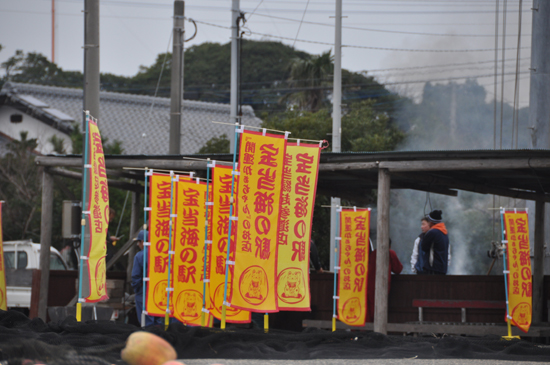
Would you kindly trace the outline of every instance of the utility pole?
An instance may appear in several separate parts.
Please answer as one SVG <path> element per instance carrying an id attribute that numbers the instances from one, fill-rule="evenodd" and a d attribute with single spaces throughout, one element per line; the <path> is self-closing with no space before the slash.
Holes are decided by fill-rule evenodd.
<path id="1" fill-rule="evenodd" d="M 51 0 L 52 2 L 52 7 L 51 11 L 52 19 L 52 38 L 51 57 L 51 62 L 54 63 L 55 63 L 55 0 Z"/>
<path id="2" fill-rule="evenodd" d="M 232 0 L 231 17 L 231 70 L 230 93 L 230 122 L 241 124 L 241 120 L 238 113 L 239 105 L 239 75 L 240 64 L 239 53 L 239 28 L 240 6 L 240 0 Z M 230 139 L 230 152 L 234 151 L 235 136 L 234 129 L 232 127 L 229 133 Z"/>
<path id="3" fill-rule="evenodd" d="M 531 59 L 529 114 L 529 124 L 531 131 L 532 149 L 550 149 L 550 2 L 546 0 L 533 0 Z M 533 290 L 532 294 L 533 306 L 533 324 L 542 322 L 543 298 L 543 286 L 545 253 L 544 246 L 549 240 L 550 229 L 543 229 L 550 225 L 550 213 L 549 204 L 545 204 L 541 201 L 537 201 L 535 219 L 535 227 L 533 274 Z"/>
<path id="4" fill-rule="evenodd" d="M 335 35 L 333 89 L 333 111 L 332 118 L 333 122 L 332 127 L 332 152 L 341 152 L 341 67 L 341 52 L 342 30 L 342 0 L 336 0 L 335 21 Z M 336 206 L 341 204 L 340 198 L 331 197 L 331 223 L 330 227 L 331 235 L 330 246 L 331 250 L 330 261 L 330 269 L 332 270 L 336 264 L 334 260 L 335 238 L 338 234 L 336 231 L 336 221 L 338 218 L 336 210 Z"/>
<path id="5" fill-rule="evenodd" d="M 180 0 L 174 0 L 173 36 L 172 68 L 171 71 L 171 105 L 170 124 L 169 147 L 169 155 L 180 155 L 181 139 L 182 106 L 183 94 L 183 73 L 184 55 L 183 51 L 184 37 L 184 1 Z"/>
<path id="6" fill-rule="evenodd" d="M 100 71 L 99 43 L 100 39 L 99 34 L 99 0 L 85 0 L 84 21 L 84 101 L 83 110 L 88 110 L 93 117 L 99 120 L 100 116 L 99 109 Z M 83 113 L 82 133 L 86 131 L 85 118 Z"/>

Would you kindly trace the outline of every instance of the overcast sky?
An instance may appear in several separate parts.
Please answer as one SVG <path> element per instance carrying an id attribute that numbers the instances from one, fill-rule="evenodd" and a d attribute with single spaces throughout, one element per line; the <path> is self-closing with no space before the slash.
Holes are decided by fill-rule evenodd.
<path id="1" fill-rule="evenodd" d="M 355 71 L 367 71 L 403 94 L 417 97 L 422 84 L 412 82 L 426 80 L 463 82 L 465 77 L 478 77 L 478 82 L 486 87 L 489 99 L 493 99 L 495 46 L 495 0 L 343 0 L 343 12 L 342 67 Z M 138 72 L 140 65 L 151 65 L 158 54 L 167 50 L 172 27 L 173 0 L 100 0 L 101 72 L 131 76 Z M 241 10 L 247 13 L 247 38 L 257 40 L 276 40 L 314 54 L 333 49 L 335 0 L 241 0 Z M 51 59 L 51 14 L 52 0 L 1 0 L 0 5 L 0 43 L 5 47 L 0 53 L 0 63 L 4 61 L 20 49 L 26 52 L 39 52 Z M 56 14 L 56 63 L 66 70 L 83 70 L 83 0 L 55 0 Z M 230 0 L 187 0 L 185 4 L 185 15 L 198 21 L 198 34 L 186 46 L 208 42 L 227 43 L 230 39 Z M 506 13 L 505 88 L 504 99 L 510 103 L 513 99 L 518 38 L 519 0 L 508 0 Z M 531 12 L 532 0 L 523 1 L 520 76 L 520 106 L 527 106 L 530 59 Z M 499 84 L 501 79 L 503 17 L 502 10 L 505 0 L 500 1 L 498 52 L 499 64 Z M 188 36 L 194 30 L 193 25 L 187 21 L 185 25 Z M 497 88 L 500 97 L 500 83 Z"/>

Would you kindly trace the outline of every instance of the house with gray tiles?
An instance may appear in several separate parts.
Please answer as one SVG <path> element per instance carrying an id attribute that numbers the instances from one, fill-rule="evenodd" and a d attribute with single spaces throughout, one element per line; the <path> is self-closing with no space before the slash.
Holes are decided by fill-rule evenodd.
<path id="1" fill-rule="evenodd" d="M 9 139 L 19 139 L 19 133 L 24 130 L 29 132 L 28 138 L 38 138 L 38 152 L 45 154 L 52 152 L 53 147 L 49 141 L 53 135 L 63 139 L 66 152 L 72 153 L 72 145 L 69 137 L 76 125 L 81 125 L 83 118 L 83 89 L 77 89 L 30 84 L 6 82 L 0 91 L 0 136 Z M 158 97 L 110 92 L 100 92 L 100 105 L 99 126 L 101 134 L 110 141 L 120 140 L 125 154 L 163 155 L 168 153 L 170 114 L 170 99 Z M 194 154 L 210 139 L 225 134 L 229 137 L 235 131 L 233 126 L 211 123 L 214 121 L 230 123 L 230 106 L 226 104 L 184 100 L 181 130 L 181 154 Z M 243 125 L 258 126 L 262 123 L 250 106 L 242 106 L 243 115 L 242 120 Z"/>

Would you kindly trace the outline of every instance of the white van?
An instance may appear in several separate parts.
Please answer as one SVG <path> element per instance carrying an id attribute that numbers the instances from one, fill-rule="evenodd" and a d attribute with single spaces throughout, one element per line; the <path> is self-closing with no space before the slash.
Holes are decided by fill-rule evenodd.
<path id="1" fill-rule="evenodd" d="M 23 240 L 19 241 L 7 241 L 3 243 L 4 259 L 6 276 L 7 304 L 8 308 L 23 308 L 30 309 L 32 285 L 32 269 L 39 269 L 40 263 L 40 244 L 34 243 L 30 240 Z M 50 247 L 50 270 L 68 270 L 67 264 L 57 249 Z"/>

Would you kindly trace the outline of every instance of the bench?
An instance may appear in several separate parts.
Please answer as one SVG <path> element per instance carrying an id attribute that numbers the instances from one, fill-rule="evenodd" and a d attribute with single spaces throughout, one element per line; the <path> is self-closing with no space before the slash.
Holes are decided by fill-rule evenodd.
<path id="1" fill-rule="evenodd" d="M 419 312 L 419 322 L 423 323 L 423 308 L 461 308 L 461 322 L 466 323 L 466 309 L 505 309 L 507 304 L 503 301 L 470 300 L 449 300 L 427 299 L 413 299 L 413 307 L 417 307 Z"/>

